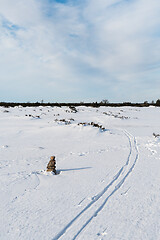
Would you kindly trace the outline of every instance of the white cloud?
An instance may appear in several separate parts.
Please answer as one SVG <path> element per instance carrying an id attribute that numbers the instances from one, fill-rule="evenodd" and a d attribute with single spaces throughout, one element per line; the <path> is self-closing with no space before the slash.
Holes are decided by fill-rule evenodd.
<path id="1" fill-rule="evenodd" d="M 21 89 L 22 95 L 18 96 L 23 99 L 23 95 L 27 95 L 27 84 L 33 84 L 39 87 L 39 92 L 35 92 L 35 96 L 50 100 L 51 98 L 51 85 L 53 87 L 57 101 L 83 100 L 80 96 L 84 96 L 86 100 L 100 99 L 105 97 L 104 86 L 108 87 L 105 93 L 110 96 L 111 100 L 119 101 L 123 100 L 124 95 L 129 98 L 134 87 L 128 91 L 128 84 L 136 85 L 139 84 L 139 93 L 133 101 L 142 99 L 141 89 L 144 85 L 144 79 L 149 75 L 151 80 L 155 84 L 150 88 L 153 95 L 154 89 L 158 87 L 157 77 L 159 73 L 160 59 L 159 53 L 160 47 L 160 18 L 159 14 L 160 8 L 160 2 L 157 0 L 137 0 L 133 1 L 121 0 L 95 0 L 77 1 L 77 5 L 71 1 L 67 4 L 60 4 L 55 2 L 32 0 L 0 0 L 0 52 L 1 56 L 0 63 L 0 68 L 1 74 L 0 81 L 6 90 L 5 82 L 9 83 L 15 87 L 21 82 Z M 123 84 L 122 90 L 127 92 L 121 96 L 116 97 Z M 145 100 L 148 95 L 148 90 L 143 89 Z M 3 90 L 3 96 L 8 99 Z M 59 96 L 63 91 L 63 97 Z M 92 91 L 89 89 L 92 84 Z M 158 97 L 156 93 L 153 97 Z M 44 88 L 46 92 L 42 92 Z"/>

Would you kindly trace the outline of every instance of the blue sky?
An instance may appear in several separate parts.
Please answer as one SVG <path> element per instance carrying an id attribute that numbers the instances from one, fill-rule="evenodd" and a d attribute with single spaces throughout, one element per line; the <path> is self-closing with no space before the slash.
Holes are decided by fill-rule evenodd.
<path id="1" fill-rule="evenodd" d="M 82 1 L 78 0 L 0 0 L 0 7 L 0 101 L 10 101 L 23 102 L 32 101 L 59 102 L 100 101 L 107 98 L 110 102 L 121 102 L 126 101 L 139 102 L 157 100 L 160 96 L 160 0 L 86 0 Z"/>

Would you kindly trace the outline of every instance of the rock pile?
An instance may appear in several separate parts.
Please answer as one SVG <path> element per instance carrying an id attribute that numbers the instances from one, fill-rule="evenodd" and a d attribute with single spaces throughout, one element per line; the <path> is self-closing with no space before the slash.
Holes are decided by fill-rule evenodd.
<path id="1" fill-rule="evenodd" d="M 160 137 L 160 134 L 157 134 L 153 133 L 153 135 L 155 138 Z"/>
<path id="2" fill-rule="evenodd" d="M 89 123 L 83 122 L 84 123 L 80 123 L 82 122 L 78 123 L 78 125 L 89 126 L 90 125 L 97 128 L 102 129 L 100 130 L 105 131 L 106 130 L 104 126 L 103 128 L 103 126 L 93 122 Z"/>
<path id="3" fill-rule="evenodd" d="M 50 159 L 50 160 L 47 166 L 47 171 L 52 172 L 54 172 L 56 175 L 56 163 L 55 156 L 51 156 Z"/>
<path id="4" fill-rule="evenodd" d="M 77 113 L 78 112 L 75 106 L 69 106 L 70 109 L 72 113 Z"/>

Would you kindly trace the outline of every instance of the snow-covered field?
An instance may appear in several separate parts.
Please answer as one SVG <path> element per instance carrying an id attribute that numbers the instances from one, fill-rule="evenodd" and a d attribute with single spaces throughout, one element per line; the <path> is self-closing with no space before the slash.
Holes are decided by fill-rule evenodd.
<path id="1" fill-rule="evenodd" d="M 0 230 L 0 240 L 50 240 L 65 239 L 98 240 L 102 239 L 113 240 L 160 240 L 160 137 L 154 138 L 153 133 L 160 134 L 160 108 L 151 107 L 147 108 L 134 108 L 130 107 L 116 108 L 103 107 L 97 108 L 77 107 L 77 112 L 67 107 L 48 107 L 24 108 L 20 107 L 10 108 L 0 107 L 0 114 Z M 58 174 L 54 175 L 45 171 L 51 155 L 56 156 Z M 100 124 L 102 128 L 94 127 L 93 123 Z"/>

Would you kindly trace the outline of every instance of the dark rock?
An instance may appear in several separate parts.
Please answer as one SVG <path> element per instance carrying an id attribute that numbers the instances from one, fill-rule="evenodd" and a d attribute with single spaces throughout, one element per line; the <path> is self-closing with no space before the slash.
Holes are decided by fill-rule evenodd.
<path id="1" fill-rule="evenodd" d="M 56 163 L 55 156 L 51 156 L 50 159 L 50 160 L 47 166 L 47 171 L 52 172 L 54 172 L 56 175 Z"/>

